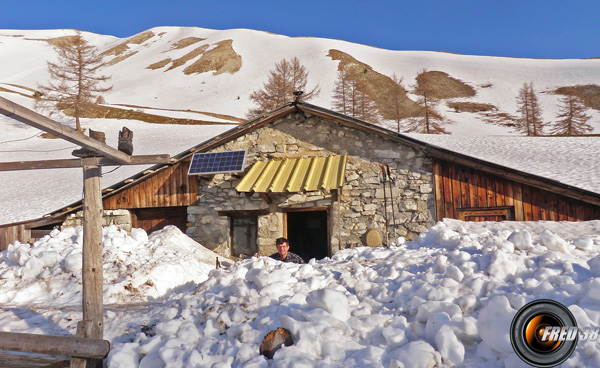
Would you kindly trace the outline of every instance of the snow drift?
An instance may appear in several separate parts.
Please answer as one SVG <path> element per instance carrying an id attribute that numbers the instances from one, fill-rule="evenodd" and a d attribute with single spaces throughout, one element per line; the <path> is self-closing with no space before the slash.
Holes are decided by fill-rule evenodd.
<path id="1" fill-rule="evenodd" d="M 206 281 L 155 303 L 106 308 L 105 337 L 113 343 L 107 367 L 406 367 L 518 367 L 524 365 L 512 350 L 509 340 L 509 325 L 517 310 L 533 299 L 550 298 L 569 307 L 581 328 L 600 324 L 600 258 L 596 250 L 600 243 L 600 220 L 581 223 L 543 222 L 468 223 L 446 219 L 413 241 L 397 247 L 346 249 L 330 258 L 302 265 L 286 264 L 263 257 L 238 262 L 226 269 L 198 271 L 197 278 Z M 144 244 L 145 250 L 139 250 L 135 277 L 123 274 L 124 279 L 104 290 L 110 296 L 110 290 L 133 280 L 139 285 L 160 269 L 158 259 L 178 251 L 181 259 L 191 259 L 188 244 L 182 241 L 181 235 L 168 236 L 169 228 L 145 238 L 141 233 L 128 238 L 115 229 L 105 229 L 105 245 L 128 242 L 131 249 L 138 249 L 137 242 Z M 0 330 L 28 332 L 56 331 L 58 325 L 66 333 L 73 332 L 78 314 L 60 309 L 64 303 L 50 296 L 55 288 L 29 290 L 30 300 L 47 300 L 46 308 L 37 307 L 33 316 L 20 307 L 0 310 Z M 2 294 L 18 293 L 24 284 L 23 273 L 28 274 L 27 259 L 32 259 L 31 250 L 20 255 L 23 265 L 19 265 L 16 245 L 2 254 Z M 278 327 L 284 327 L 292 333 L 295 343 L 276 352 L 272 361 L 258 354 L 264 335 Z M 595 341 L 580 342 L 572 357 L 562 366 L 600 366 L 600 350 Z M 49 264 L 36 278 L 39 284 L 44 273 L 66 274 L 67 252 L 49 255 L 53 248 L 47 245 L 39 257 Z M 52 235 L 57 239 L 76 238 L 76 229 Z M 137 295 L 121 293 L 122 301 L 136 301 Z M 151 240 L 156 238 L 169 251 L 162 251 Z M 172 281 L 171 290 L 179 286 L 176 278 L 166 278 Z"/>

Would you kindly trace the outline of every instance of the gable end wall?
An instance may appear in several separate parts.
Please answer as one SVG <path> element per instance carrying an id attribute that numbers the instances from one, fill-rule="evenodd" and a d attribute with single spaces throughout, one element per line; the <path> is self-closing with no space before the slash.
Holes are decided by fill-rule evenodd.
<path id="1" fill-rule="evenodd" d="M 229 256 L 229 217 L 221 214 L 232 211 L 262 211 L 258 218 L 258 246 L 260 255 L 267 255 L 275 252 L 274 242 L 277 237 L 284 236 L 284 210 L 317 207 L 328 209 L 330 254 L 340 249 L 365 245 L 366 233 L 372 229 L 378 230 L 384 242 L 386 241 L 386 215 L 389 242 L 400 236 L 411 239 L 433 224 L 434 213 L 434 202 L 431 161 L 423 152 L 371 133 L 349 128 L 333 120 L 301 113 L 292 113 L 268 125 L 252 131 L 219 147 L 213 151 L 244 149 L 248 151 L 245 173 L 258 161 L 289 157 L 303 157 L 348 154 L 344 185 L 339 194 L 334 191 L 323 191 L 292 193 L 268 193 L 270 205 L 258 192 L 249 197 L 244 193 L 237 193 L 235 188 L 244 175 L 220 174 L 198 178 L 198 202 L 188 208 L 188 221 L 193 224 L 186 233 L 203 245 Z M 394 179 L 390 193 L 389 183 L 382 184 L 381 164 L 389 165 Z"/>

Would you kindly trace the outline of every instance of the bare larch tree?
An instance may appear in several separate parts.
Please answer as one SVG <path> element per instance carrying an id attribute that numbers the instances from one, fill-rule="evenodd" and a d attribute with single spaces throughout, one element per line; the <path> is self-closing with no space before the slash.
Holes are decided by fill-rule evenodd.
<path id="1" fill-rule="evenodd" d="M 111 76 L 97 74 L 101 68 L 105 66 L 103 59 L 97 52 L 97 48 L 89 44 L 83 37 L 80 31 L 77 31 L 75 36 L 66 38 L 55 47 L 59 57 L 57 62 L 47 62 L 50 79 L 46 85 L 37 85 L 41 95 L 35 102 L 36 109 L 48 111 L 50 115 L 60 111 L 63 111 L 74 116 L 77 130 L 82 131 L 80 118 L 94 103 L 95 99 L 102 97 L 98 94 L 109 91 L 112 87 L 103 87 L 102 84 L 108 80 Z"/>
<path id="2" fill-rule="evenodd" d="M 405 116 L 405 109 L 403 106 L 403 100 L 406 99 L 406 92 L 402 85 L 402 78 L 398 78 L 396 74 L 394 73 L 391 79 L 392 83 L 388 85 L 383 96 L 385 102 L 382 107 L 382 115 L 387 119 L 395 121 L 397 126 L 397 132 L 400 133 L 401 129 L 401 121 Z"/>
<path id="3" fill-rule="evenodd" d="M 363 120 L 372 123 L 379 123 L 379 116 L 377 108 L 374 102 L 365 91 L 366 89 L 366 84 L 343 70 L 340 70 L 334 86 L 332 105 L 333 110 L 355 118 Z"/>
<path id="4" fill-rule="evenodd" d="M 308 73 L 304 65 L 302 65 L 296 56 L 290 60 L 283 59 L 275 64 L 275 68 L 269 71 L 268 81 L 264 83 L 262 88 L 252 92 L 250 98 L 256 106 L 248 111 L 248 117 L 254 117 L 277 108 L 294 99 L 293 92 L 298 91 L 303 91 L 302 99 L 307 101 L 319 95 L 320 89 L 318 85 L 307 91 Z"/>
<path id="5" fill-rule="evenodd" d="M 524 83 L 520 90 L 517 98 L 518 112 L 521 116 L 517 121 L 519 130 L 529 136 L 538 136 L 542 134 L 545 123 L 541 119 L 542 112 L 532 82 L 528 83 L 530 84 Z"/>
<path id="6" fill-rule="evenodd" d="M 435 96 L 435 85 L 427 70 L 422 70 L 416 78 L 417 83 L 412 92 L 419 96 L 417 103 L 421 106 L 421 111 L 417 112 L 415 117 L 409 119 L 405 127 L 407 132 L 412 132 L 428 134 L 448 134 L 448 132 L 441 126 L 449 122 L 438 112 L 437 107 L 438 100 Z"/>
<path id="7" fill-rule="evenodd" d="M 578 97 L 571 95 L 567 95 L 560 99 L 561 104 L 557 116 L 558 120 L 552 125 L 550 133 L 560 135 L 566 135 L 570 136 L 575 135 L 581 135 L 589 133 L 593 131 L 593 128 L 587 123 L 592 117 L 586 114 L 587 109 L 583 103 Z"/>

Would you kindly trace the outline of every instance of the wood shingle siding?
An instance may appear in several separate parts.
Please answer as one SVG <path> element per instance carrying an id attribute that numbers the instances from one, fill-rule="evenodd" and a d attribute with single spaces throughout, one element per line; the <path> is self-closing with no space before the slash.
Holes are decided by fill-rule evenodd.
<path id="1" fill-rule="evenodd" d="M 452 218 L 470 221 L 498 221 L 505 220 L 528 221 L 583 221 L 600 219 L 600 206 L 558 194 L 526 184 L 520 183 L 501 176 L 488 173 L 444 160 L 434 159 L 433 164 L 436 210 L 436 220 L 439 221 L 444 218 Z"/>

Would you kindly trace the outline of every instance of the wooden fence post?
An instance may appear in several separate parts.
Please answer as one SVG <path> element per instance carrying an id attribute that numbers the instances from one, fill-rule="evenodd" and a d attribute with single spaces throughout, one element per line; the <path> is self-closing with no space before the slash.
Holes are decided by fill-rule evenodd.
<path id="1" fill-rule="evenodd" d="M 103 213 L 101 191 L 101 167 L 92 163 L 86 164 L 87 159 L 83 159 L 84 202 L 83 217 L 83 294 L 83 320 L 78 326 L 78 337 L 97 339 L 103 339 L 103 282 L 102 241 L 102 217 Z M 70 366 L 89 367 L 102 366 L 101 360 L 88 359 L 86 365 L 76 359 Z"/>

